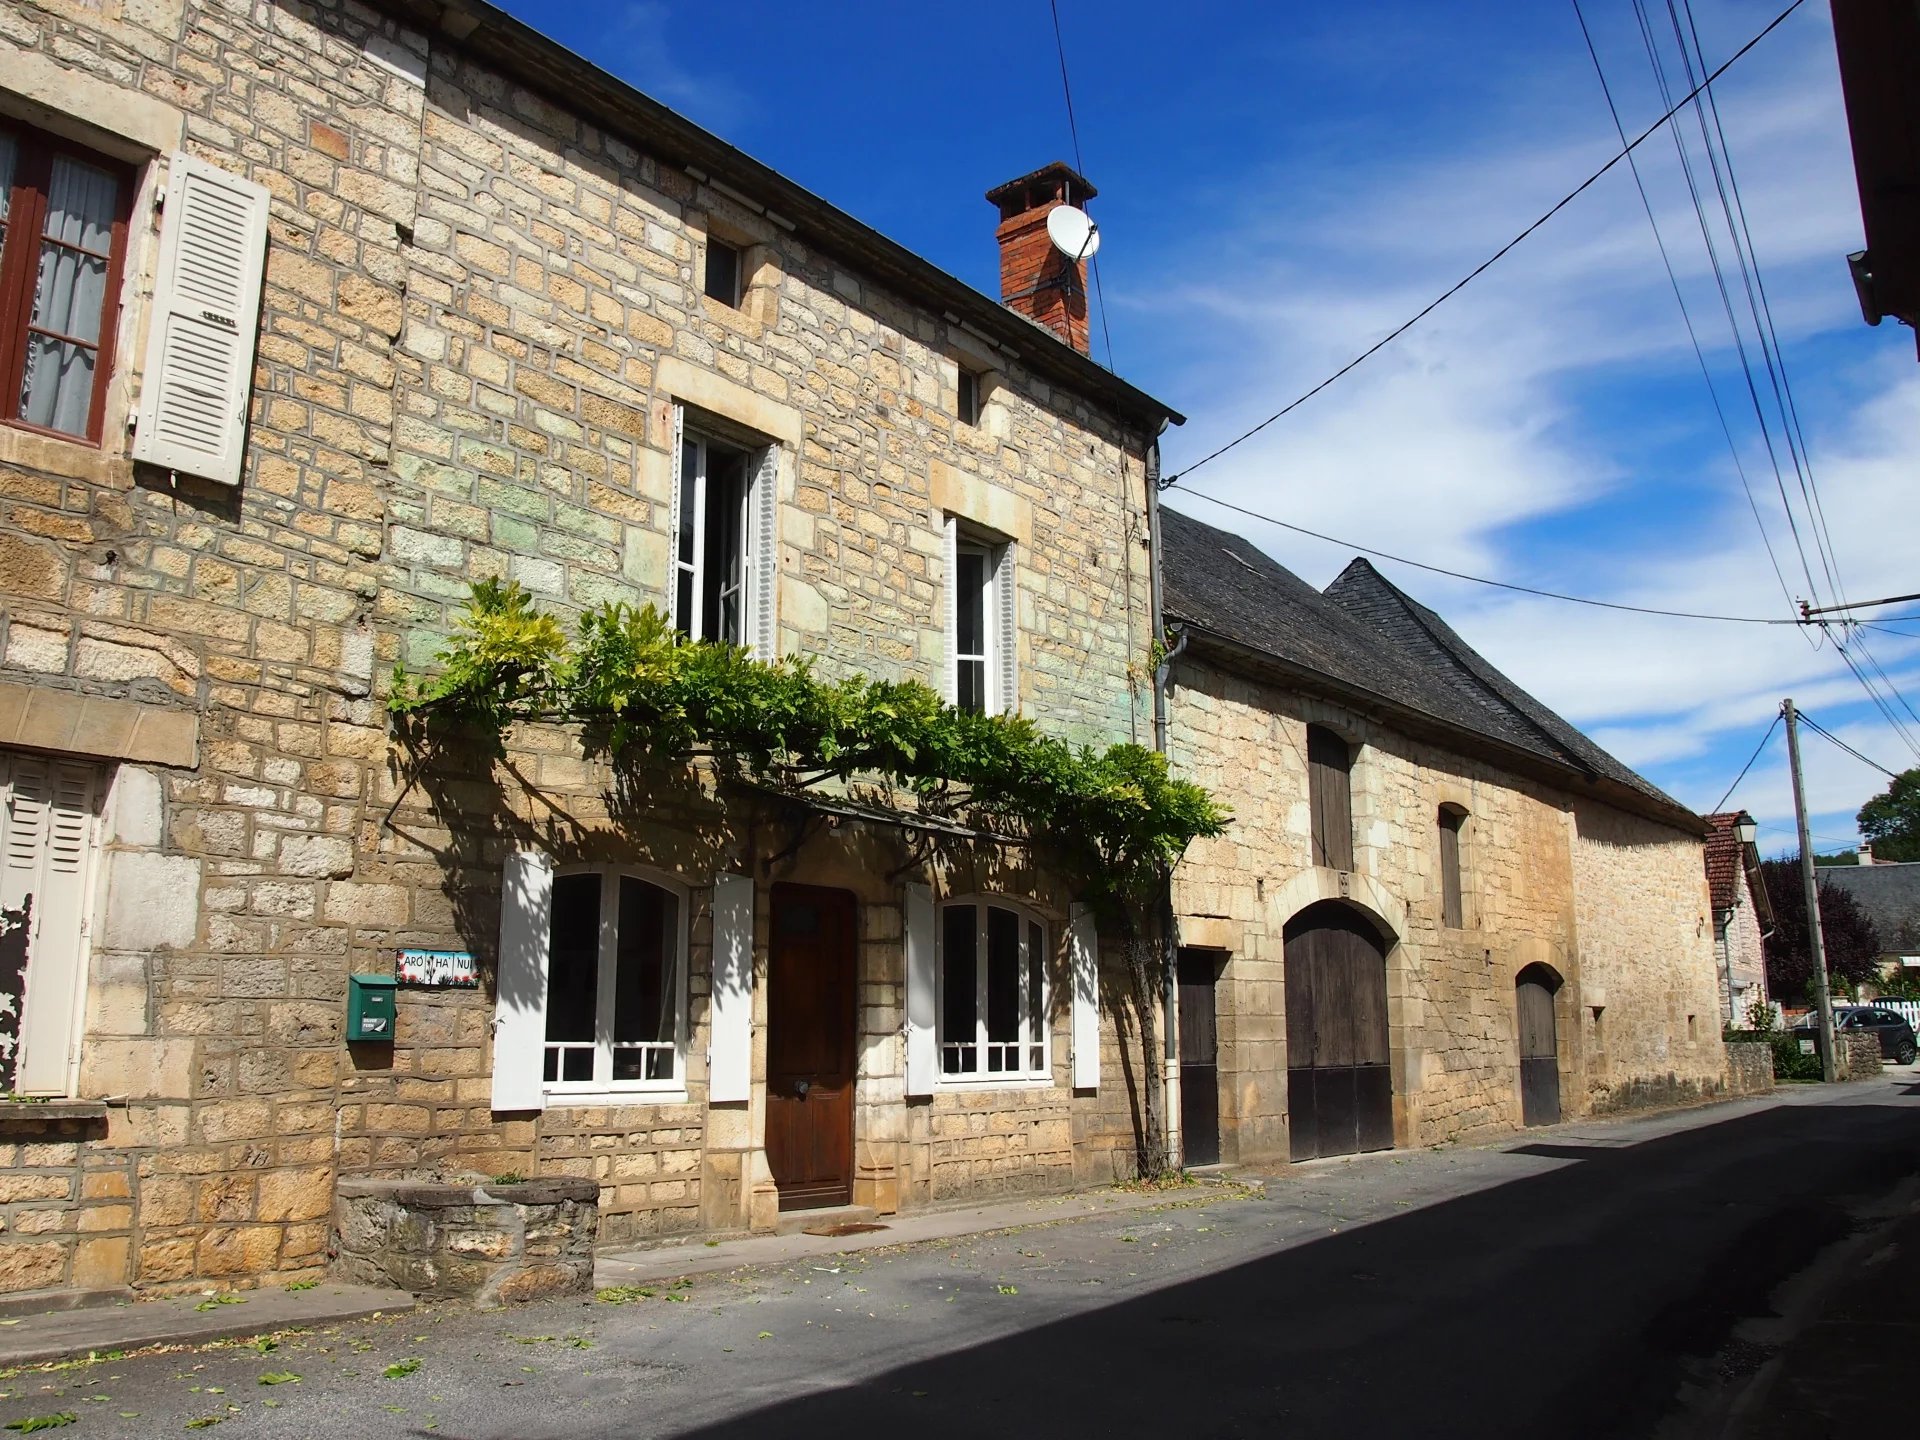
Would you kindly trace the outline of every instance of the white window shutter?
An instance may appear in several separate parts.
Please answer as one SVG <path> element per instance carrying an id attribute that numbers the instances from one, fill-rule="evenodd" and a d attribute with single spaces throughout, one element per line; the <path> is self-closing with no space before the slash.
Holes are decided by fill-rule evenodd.
<path id="1" fill-rule="evenodd" d="M 132 455 L 135 460 L 229 485 L 240 483 L 265 252 L 269 198 L 265 188 L 184 153 L 170 155 L 159 260 Z"/>
<path id="2" fill-rule="evenodd" d="M 494 1027 L 491 1108 L 496 1111 L 527 1111 L 544 1109 L 543 1079 L 553 883 L 552 861 L 541 851 L 516 851 L 508 858 L 503 873 Z"/>
<path id="3" fill-rule="evenodd" d="M 957 704 L 958 696 L 958 565 L 957 560 L 958 538 L 957 524 L 953 517 L 947 516 L 944 522 L 945 649 L 943 697 L 948 705 Z"/>
<path id="4" fill-rule="evenodd" d="M 1010 543 L 1001 547 L 998 553 L 994 582 L 995 614 L 992 622 L 995 626 L 995 675 L 997 710 L 1009 714 L 1018 712 L 1017 628 L 1017 592 L 1015 546 Z"/>
<path id="5" fill-rule="evenodd" d="M 748 875 L 716 874 L 713 902 L 711 1029 L 708 1057 L 710 1103 L 740 1102 L 751 1098 L 754 910 L 754 883 Z"/>
<path id="6" fill-rule="evenodd" d="M 752 492 L 748 562 L 751 579 L 749 595 L 750 619 L 747 637 L 756 659 L 769 663 L 777 657 L 778 530 L 778 480 L 780 447 L 769 445 L 761 454 Z"/>
<path id="7" fill-rule="evenodd" d="M 16 911 L 31 900 L 24 993 L 10 998 L 19 1006 L 18 1039 L 12 1058 L 12 1088 L 19 1094 L 63 1096 L 69 1093 L 82 987 L 87 901 L 91 868 L 96 771 L 92 767 L 21 754 L 13 759 L 7 792 L 4 842 L 0 842 L 0 907 Z"/>
<path id="8" fill-rule="evenodd" d="M 913 882 L 905 885 L 906 981 L 906 1095 L 911 1096 L 931 1096 L 937 1073 L 936 1015 L 938 986 L 937 973 L 935 909 L 930 886 Z"/>
<path id="9" fill-rule="evenodd" d="M 680 538 L 682 519 L 682 475 L 685 423 L 684 405 L 675 404 L 672 408 L 670 453 L 669 560 L 666 576 L 666 596 L 665 611 L 671 628 L 679 628 L 684 620 L 678 613 Z"/>
<path id="10" fill-rule="evenodd" d="M 1092 907 L 1076 902 L 1070 909 L 1069 939 L 1073 986 L 1071 1016 L 1073 1088 L 1089 1090 L 1098 1089 L 1100 1057 L 1100 1026 L 1098 980 L 1098 935 Z"/>

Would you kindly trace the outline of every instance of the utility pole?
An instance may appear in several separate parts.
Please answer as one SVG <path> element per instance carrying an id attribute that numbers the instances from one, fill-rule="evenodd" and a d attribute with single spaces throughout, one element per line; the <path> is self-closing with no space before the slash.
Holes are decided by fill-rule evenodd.
<path id="1" fill-rule="evenodd" d="M 1831 1083 L 1838 1079 L 1833 1014 L 1818 902 L 1818 894 L 1803 787 L 1797 727 L 1797 710 L 1789 697 L 1783 703 L 1799 844 L 1803 885 L 1808 921 L 1808 934 L 1818 1007 L 1823 1079 Z"/>

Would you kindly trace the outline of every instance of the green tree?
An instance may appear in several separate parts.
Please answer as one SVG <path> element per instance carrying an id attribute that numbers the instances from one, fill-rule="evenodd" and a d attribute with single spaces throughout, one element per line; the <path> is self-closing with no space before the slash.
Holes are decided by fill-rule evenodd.
<path id="1" fill-rule="evenodd" d="M 1797 858 L 1762 861 L 1762 876 L 1775 921 L 1773 933 L 1763 941 L 1768 990 L 1777 1001 L 1811 1005 L 1815 996 L 1802 873 Z M 1828 970 L 1835 989 L 1851 988 L 1878 975 L 1880 946 L 1876 930 L 1850 893 L 1837 887 L 1822 885 L 1819 890 L 1820 919 Z"/>
<path id="2" fill-rule="evenodd" d="M 1910 768 L 1891 781 L 1885 792 L 1870 799 L 1858 812 L 1857 823 L 1864 838 L 1871 843 L 1876 861 L 1920 861 L 1920 768 Z"/>

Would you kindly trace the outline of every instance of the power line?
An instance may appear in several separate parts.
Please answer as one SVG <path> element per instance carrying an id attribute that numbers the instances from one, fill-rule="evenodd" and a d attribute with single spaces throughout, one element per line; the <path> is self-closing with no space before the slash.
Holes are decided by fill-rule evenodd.
<path id="1" fill-rule="evenodd" d="M 1867 660 L 1885 688 L 1916 723 L 1920 726 L 1920 714 L 1916 714 L 1887 671 L 1867 647 L 1864 638 L 1856 633 L 1852 638 L 1854 645 Z"/>
<path id="2" fill-rule="evenodd" d="M 1798 716 L 1799 721 L 1857 760 L 1893 779 L 1899 778 L 1896 773 L 1866 756 L 1846 742 L 1840 739 L 1801 711 Z"/>
<path id="3" fill-rule="evenodd" d="M 1767 457 L 1776 479 L 1776 487 L 1810 594 L 1819 595 L 1784 481 L 1784 474 L 1774 442 L 1773 432 L 1754 377 L 1745 337 L 1737 316 L 1713 231 L 1708 221 L 1692 159 L 1685 144 L 1681 126 L 1675 125 L 1669 130 L 1705 247 Z M 1663 102 L 1672 102 L 1672 92 L 1654 34 L 1641 0 L 1631 0 L 1645 52 Z M 1691 102 L 1691 94 L 1673 107 L 1676 111 Z M 1693 71 L 1689 60 L 1687 74 L 1690 82 Z M 1742 276 L 1747 272 L 1741 258 Z M 1736 237 L 1736 258 L 1740 256 Z"/>
<path id="4" fill-rule="evenodd" d="M 1629 152 L 1628 163 L 1684 325 L 1739 478 L 1759 530 L 1772 567 L 1790 608 L 1793 604 L 1792 591 L 1785 580 L 1715 384 L 1636 160 Z M 1621 145 L 1626 145 L 1626 132 L 1579 0 L 1573 0 L 1573 8 Z"/>
<path id="5" fill-rule="evenodd" d="M 1074 152 L 1076 170 L 1084 177 L 1085 171 L 1071 90 L 1058 5 L 1058 0 L 1049 0 L 1070 134 Z M 1099 308 L 1104 343 L 1107 354 L 1107 368 L 1111 371 L 1114 367 L 1113 349 L 1097 252 L 1089 260 Z"/>
<path id="6" fill-rule="evenodd" d="M 1781 720 L 1781 713 L 1776 711 L 1772 721 L 1754 751 L 1714 808 L 1713 813 L 1721 813 L 1729 799 L 1757 761 L 1771 739 Z"/>
<path id="7" fill-rule="evenodd" d="M 1431 573 L 1486 586 L 1584 606 L 1671 618 L 1773 626 L 1798 625 L 1796 620 L 1677 611 L 1612 602 L 1562 593 L 1473 575 L 1411 559 L 1353 541 L 1332 536 L 1243 507 L 1210 494 L 1184 487 L 1183 494 L 1208 501 L 1222 508 L 1302 535 Z"/>
<path id="8" fill-rule="evenodd" d="M 1920 747 L 1890 706 L 1852 656 L 1845 642 L 1834 637 L 1835 648 L 1844 662 L 1898 737 L 1914 752 L 1916 759 L 1920 759 Z"/>
<path id="9" fill-rule="evenodd" d="M 1161 482 L 1163 490 L 1181 481 L 1195 470 L 1237 447 L 1345 376 L 1408 331 L 1485 272 L 1610 171 L 1664 125 L 1693 97 L 1704 90 L 1798 9 L 1803 0 L 1793 0 L 1774 19 L 1702 81 L 1699 86 L 1523 230 L 1423 308 L 1350 361 L 1260 423 Z"/>

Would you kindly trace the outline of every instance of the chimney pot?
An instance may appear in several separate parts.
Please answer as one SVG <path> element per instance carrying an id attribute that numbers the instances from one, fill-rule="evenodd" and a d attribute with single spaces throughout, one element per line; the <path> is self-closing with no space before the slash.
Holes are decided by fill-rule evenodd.
<path id="1" fill-rule="evenodd" d="M 1046 230 L 1047 215 L 1063 203 L 1083 207 L 1098 191 L 1066 163 L 1057 161 L 992 189 L 985 198 L 999 209 L 1000 220 L 995 233 L 1000 246 L 1002 304 L 1044 326 L 1085 355 L 1090 351 L 1085 260 L 1076 262 L 1054 248 Z"/>

